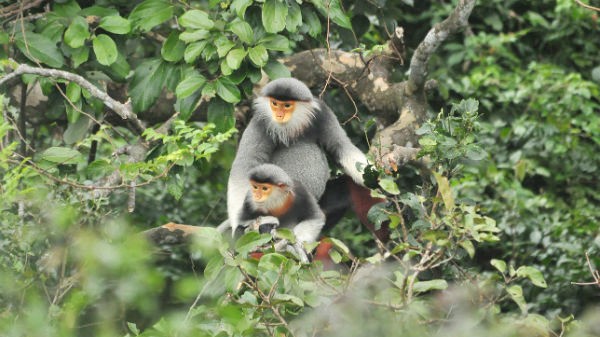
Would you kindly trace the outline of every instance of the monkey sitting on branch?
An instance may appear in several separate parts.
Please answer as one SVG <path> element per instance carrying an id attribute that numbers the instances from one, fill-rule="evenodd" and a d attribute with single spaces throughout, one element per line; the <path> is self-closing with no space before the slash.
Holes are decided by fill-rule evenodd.
<path id="1" fill-rule="evenodd" d="M 254 222 L 260 233 L 270 232 L 276 228 L 290 228 L 295 235 L 296 241 L 292 246 L 285 240 L 281 240 L 274 245 L 276 250 L 288 250 L 298 256 L 302 262 L 308 262 L 308 258 L 302 244 L 315 242 L 319 235 L 321 230 L 325 223 L 325 216 L 313 195 L 309 193 L 299 181 L 293 181 L 285 171 L 276 165 L 270 164 L 263 164 L 256 167 L 249 172 L 249 182 L 250 190 L 247 194 L 238 220 L 240 224 L 245 224 L 248 229 L 255 229 Z"/>
<path id="2" fill-rule="evenodd" d="M 267 84 L 253 103 L 253 115 L 240 140 L 238 149 L 230 173 L 227 190 L 228 221 L 222 223 L 219 227 L 220 232 L 231 228 L 233 233 L 245 224 L 239 222 L 240 216 L 249 187 L 248 183 L 248 172 L 259 165 L 269 163 L 277 165 L 295 181 L 299 181 L 308 192 L 317 200 L 321 200 L 321 208 L 325 212 L 328 227 L 339 220 L 350 204 L 348 188 L 347 184 L 329 184 L 336 189 L 325 192 L 330 175 L 328 156 L 351 178 L 346 181 L 361 189 L 360 198 L 352 198 L 367 209 L 378 200 L 371 198 L 369 190 L 363 187 L 362 171 L 368 164 L 366 156 L 351 141 L 341 126 L 332 110 L 321 100 L 313 96 L 309 88 L 302 82 L 294 78 L 280 78 Z M 347 201 L 342 205 L 341 200 Z"/>

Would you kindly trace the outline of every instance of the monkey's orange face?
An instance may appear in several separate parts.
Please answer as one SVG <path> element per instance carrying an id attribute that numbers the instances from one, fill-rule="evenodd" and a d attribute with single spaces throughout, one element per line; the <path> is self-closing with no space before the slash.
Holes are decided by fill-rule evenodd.
<path id="1" fill-rule="evenodd" d="M 271 194 L 273 190 L 273 186 L 272 184 L 264 183 L 259 183 L 253 180 L 250 180 L 252 191 L 252 195 L 255 202 L 263 202 L 267 200 Z"/>
<path id="2" fill-rule="evenodd" d="M 270 98 L 270 106 L 273 116 L 274 120 L 279 123 L 284 123 L 288 122 L 291 118 L 295 109 L 296 102 L 292 100 L 288 101 L 284 101 L 278 100 L 274 98 Z"/>

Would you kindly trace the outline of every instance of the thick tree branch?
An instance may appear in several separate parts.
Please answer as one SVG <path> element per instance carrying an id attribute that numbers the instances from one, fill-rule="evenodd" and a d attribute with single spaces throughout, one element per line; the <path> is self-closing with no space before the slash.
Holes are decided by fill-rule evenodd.
<path id="1" fill-rule="evenodd" d="M 431 56 L 446 39 L 448 36 L 464 28 L 468 25 L 468 19 L 475 5 L 476 0 L 461 0 L 451 15 L 443 21 L 435 25 L 427 34 L 414 53 L 411 60 L 409 71 L 409 77 L 406 88 L 409 95 L 417 90 L 422 90 L 426 81 L 427 73 L 427 64 Z"/>
<path id="2" fill-rule="evenodd" d="M 365 60 L 357 53 L 338 50 L 315 49 L 294 54 L 283 60 L 284 64 L 290 68 L 293 76 L 305 82 L 309 87 L 318 88 L 322 86 L 330 76 L 337 85 L 344 88 L 351 97 L 356 97 L 368 108 L 370 113 L 381 120 L 384 125 L 392 122 L 397 119 L 397 107 L 402 105 L 402 96 L 397 94 L 402 91 L 403 83 L 390 83 L 391 67 L 397 65 L 391 62 L 390 55 L 379 55 Z"/>
<path id="3" fill-rule="evenodd" d="M 11 79 L 24 74 L 31 74 L 48 77 L 64 79 L 75 83 L 89 91 L 91 95 L 101 100 L 108 108 L 112 110 L 125 120 L 131 120 L 137 132 L 141 134 L 145 129 L 143 124 L 133 112 L 131 108 L 131 104 L 128 102 L 124 104 L 115 100 L 106 93 L 84 78 L 80 75 L 60 70 L 37 67 L 33 67 L 26 64 L 20 64 L 14 71 L 0 79 L 0 87 Z"/>

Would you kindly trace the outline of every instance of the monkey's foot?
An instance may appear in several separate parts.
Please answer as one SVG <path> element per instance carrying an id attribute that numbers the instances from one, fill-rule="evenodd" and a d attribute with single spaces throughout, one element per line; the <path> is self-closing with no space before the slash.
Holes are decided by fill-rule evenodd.
<path id="1" fill-rule="evenodd" d="M 302 243 L 298 242 L 294 244 L 289 243 L 287 240 L 283 239 L 274 244 L 275 250 L 280 252 L 285 251 L 290 253 L 297 258 L 300 262 L 305 263 L 310 263 L 306 252 L 303 247 Z"/>

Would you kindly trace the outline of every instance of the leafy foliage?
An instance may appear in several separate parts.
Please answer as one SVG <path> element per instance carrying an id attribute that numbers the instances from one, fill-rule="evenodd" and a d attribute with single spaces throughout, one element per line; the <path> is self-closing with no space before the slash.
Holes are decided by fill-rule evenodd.
<path id="1" fill-rule="evenodd" d="M 447 17 L 454 5 L 448 2 L 311 0 L 87 1 L 62 0 L 49 3 L 49 7 L 3 12 L 0 34 L 2 72 L 20 62 L 77 73 L 125 103 L 129 99 L 134 112 L 152 126 L 139 135 L 82 87 L 67 80 L 28 75 L 20 77 L 29 87 L 27 94 L 41 93 L 43 105 L 33 108 L 20 106 L 17 92 L 3 89 L 0 99 L 0 334 L 8 336 L 138 335 L 142 336 L 383 335 L 596 336 L 599 311 L 590 309 L 598 290 L 571 284 L 591 278 L 584 254 L 589 251 L 593 266 L 600 263 L 599 245 L 598 148 L 600 141 L 599 39 L 596 14 L 568 0 L 529 2 L 495 0 L 477 4 L 466 34 L 452 38 L 429 62 L 431 78 L 437 79 L 438 91 L 427 98 L 436 114 L 419 129 L 421 153 L 427 164 L 408 164 L 397 173 L 371 167 L 374 193 L 390 200 L 373 208 L 369 215 L 377 227 L 387 223 L 392 231 L 390 244 L 373 245 L 371 235 L 348 220 L 332 232 L 330 257 L 339 269 L 325 270 L 319 262 L 305 265 L 270 248 L 271 236 L 251 232 L 234 241 L 210 228 L 224 218 L 224 187 L 234 150 L 235 104 L 246 103 L 264 71 L 271 79 L 291 74 L 278 57 L 314 47 L 350 48 L 367 56 L 381 52 L 395 26 L 403 26 L 409 54 L 432 25 Z M 138 232 L 169 221 L 205 225 L 190 247 L 151 247 Z M 340 91 L 330 90 L 336 112 L 355 110 Z M 344 125 L 356 141 L 364 139 L 363 124 Z M 178 111 L 168 133 L 159 127 L 167 118 L 160 111 Z M 399 64 L 394 74 L 398 81 L 405 77 L 406 66 Z M 256 260 L 251 253 L 266 244 L 265 255 Z M 27 128 L 18 126 L 24 108 Z M 135 212 L 125 212 L 134 197 Z"/>

